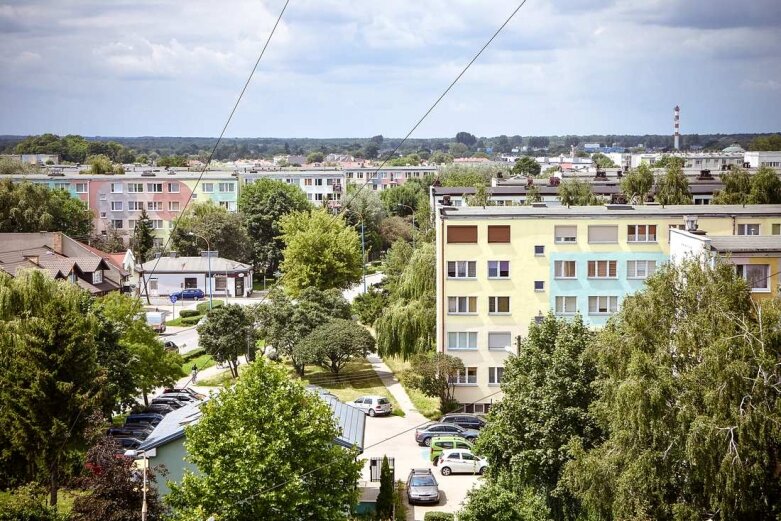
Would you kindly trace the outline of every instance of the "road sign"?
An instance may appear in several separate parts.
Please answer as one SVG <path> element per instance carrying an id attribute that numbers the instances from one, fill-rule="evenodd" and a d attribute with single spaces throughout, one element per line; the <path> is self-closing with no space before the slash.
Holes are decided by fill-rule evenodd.
<path id="1" fill-rule="evenodd" d="M 178 299 L 176 295 L 170 295 L 169 298 L 172 303 L 176 303 Z"/>

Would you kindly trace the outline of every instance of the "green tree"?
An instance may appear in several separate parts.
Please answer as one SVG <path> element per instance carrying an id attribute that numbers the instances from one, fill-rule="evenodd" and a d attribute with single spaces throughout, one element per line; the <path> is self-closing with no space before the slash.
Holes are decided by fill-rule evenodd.
<path id="1" fill-rule="evenodd" d="M 36 173 L 38 169 L 31 165 L 15 159 L 4 157 L 0 159 L 0 176 L 11 175 L 29 174 Z"/>
<path id="2" fill-rule="evenodd" d="M 467 156 L 469 152 L 469 147 L 462 143 L 452 143 L 448 148 L 448 153 L 452 156 L 458 158 Z"/>
<path id="3" fill-rule="evenodd" d="M 272 274 L 277 270 L 282 259 L 282 254 L 285 244 L 281 238 L 282 232 L 280 224 L 282 217 L 291 213 L 309 210 L 311 206 L 302 190 L 298 187 L 284 182 L 264 178 L 243 187 L 239 197 L 239 208 L 245 220 L 251 243 L 253 262 L 257 268 L 264 271 L 268 274 Z"/>
<path id="4" fill-rule="evenodd" d="M 25 481 L 40 480 L 48 484 L 51 505 L 56 505 L 58 490 L 69 469 L 68 456 L 82 447 L 88 418 L 93 411 L 99 408 L 105 385 L 105 376 L 98 364 L 95 337 L 98 327 L 96 316 L 84 308 L 83 290 L 72 284 L 53 280 L 39 270 L 20 271 L 15 278 L 0 273 L 0 366 L 0 447 L 0 467 L 23 470 L 18 478 Z"/>
<path id="5" fill-rule="evenodd" d="M 600 374 L 595 386 L 601 395 L 592 408 L 595 418 L 607 436 L 594 449 L 573 444 L 574 460 L 567 464 L 564 475 L 567 487 L 580 499 L 595 519 L 711 519 L 777 519 L 781 511 L 781 493 L 779 440 L 781 436 L 781 397 L 776 386 L 781 379 L 781 335 L 778 328 L 781 318 L 778 300 L 767 300 L 760 306 L 753 304 L 746 284 L 730 264 L 690 260 L 679 266 L 665 265 L 646 281 L 646 290 L 625 298 L 621 310 L 598 336 L 592 350 Z"/>
<path id="6" fill-rule="evenodd" d="M 643 162 L 635 169 L 633 169 L 624 176 L 620 183 L 621 191 L 626 197 L 627 201 L 636 201 L 636 203 L 641 205 L 645 202 L 646 196 L 650 194 L 653 188 L 654 180 L 653 172 L 647 163 Z"/>
<path id="7" fill-rule="evenodd" d="M 454 388 L 457 374 L 464 371 L 463 361 L 457 357 L 437 352 L 428 352 L 414 355 L 411 359 L 411 372 L 405 374 L 407 384 L 422 391 L 427 396 L 439 398 L 441 411 L 445 413 L 453 410 L 456 404 L 454 397 Z"/>
<path id="8" fill-rule="evenodd" d="M 392 216 L 381 220 L 379 226 L 378 232 L 384 248 L 388 247 L 399 240 L 406 241 L 411 241 L 415 232 L 409 219 L 396 216 Z"/>
<path id="9" fill-rule="evenodd" d="M 188 159 L 186 156 L 176 155 L 160 157 L 156 162 L 156 165 L 160 167 L 188 167 Z"/>
<path id="10" fill-rule="evenodd" d="M 663 205 L 687 205 L 692 204 L 692 196 L 690 190 L 688 181 L 685 176 L 681 167 L 674 165 L 667 167 L 665 174 L 657 181 L 656 196 L 656 201 Z"/>
<path id="11" fill-rule="evenodd" d="M 453 156 L 447 153 L 441 151 L 437 151 L 433 153 L 429 159 L 429 164 L 436 164 L 440 165 L 453 163 Z"/>
<path id="12" fill-rule="evenodd" d="M 376 515 L 379 520 L 392 520 L 394 503 L 394 488 L 393 471 L 391 470 L 387 456 L 384 455 L 382 460 L 380 474 L 380 484 L 379 491 L 376 502 Z"/>
<path id="13" fill-rule="evenodd" d="M 387 295 L 383 290 L 379 290 L 371 286 L 368 291 L 360 294 L 355 297 L 352 303 L 352 310 L 357 316 L 361 323 L 371 327 L 382 313 L 387 303 Z"/>
<path id="14" fill-rule="evenodd" d="M 533 176 L 538 176 L 541 171 L 541 166 L 537 160 L 529 156 L 522 156 L 516 160 L 512 168 L 512 172 L 514 175 Z"/>
<path id="15" fill-rule="evenodd" d="M 591 185 L 587 182 L 576 179 L 571 179 L 560 183 L 558 189 L 558 198 L 563 206 L 585 206 L 600 205 L 604 203 L 603 199 L 594 194 Z"/>
<path id="16" fill-rule="evenodd" d="M 488 481 L 481 486 L 470 490 L 467 496 L 467 502 L 459 513 L 458 521 L 548 521 L 556 518 L 552 516 L 546 504 L 545 498 L 530 487 L 525 488 L 519 493 L 513 490 L 513 485 L 504 478 Z"/>
<path id="17" fill-rule="evenodd" d="M 781 135 L 777 134 L 772 134 L 774 135 L 760 136 L 753 139 L 748 148 L 753 151 L 777 151 L 781 150 Z"/>
<path id="18" fill-rule="evenodd" d="M 171 233 L 171 248 L 183 256 L 198 256 L 200 250 L 205 249 L 207 245 L 198 235 L 209 241 L 209 246 L 212 251 L 218 251 L 221 257 L 241 262 L 246 262 L 250 260 L 249 237 L 247 233 L 243 219 L 239 214 L 230 212 L 226 209 L 210 202 L 192 204 L 181 216 L 176 219 L 176 227 Z"/>
<path id="19" fill-rule="evenodd" d="M 781 180 L 775 170 L 770 167 L 763 166 L 759 168 L 757 172 L 751 177 L 751 188 L 749 196 L 749 204 L 781 204 Z"/>
<path id="20" fill-rule="evenodd" d="M 69 521 L 68 515 L 59 513 L 57 507 L 47 506 L 44 497 L 47 492 L 35 484 L 22 486 L 0 495 L 0 521 Z"/>
<path id="21" fill-rule="evenodd" d="M 328 370 L 334 374 L 339 374 L 346 364 L 356 358 L 365 357 L 368 353 L 375 352 L 375 340 L 366 328 L 351 320 L 341 319 L 332 319 L 319 326 L 303 339 L 299 345 L 295 348 L 307 362 L 321 367 Z"/>
<path id="22" fill-rule="evenodd" d="M 318 151 L 314 151 L 310 153 L 307 156 L 306 160 L 307 164 L 318 163 L 322 163 L 324 160 L 324 155 L 322 152 Z"/>
<path id="23" fill-rule="evenodd" d="M 188 460 L 197 466 L 198 473 L 186 472 L 181 484 L 173 486 L 167 499 L 173 510 L 172 520 L 204 519 L 213 512 L 221 519 L 239 521 L 305 519 L 328 521 L 346 520 L 345 507 L 352 507 L 357 501 L 356 483 L 363 465 L 356 451 L 339 447 L 333 443 L 339 431 L 329 406 L 316 395 L 305 390 L 302 383 L 290 379 L 284 368 L 260 357 L 242 375 L 237 384 L 222 391 L 202 407 L 203 416 L 198 423 L 188 428 L 185 444 Z"/>
<path id="24" fill-rule="evenodd" d="M 291 295 L 296 296 L 305 288 L 312 286 L 322 290 L 332 288 L 344 289 L 361 279 L 362 267 L 359 235 L 352 228 L 347 226 L 343 218 L 332 216 L 324 210 L 314 210 L 310 212 L 298 212 L 287 215 L 281 220 L 282 239 L 286 246 L 283 253 L 284 258 L 280 268 L 283 274 L 285 288 Z"/>
<path id="25" fill-rule="evenodd" d="M 526 204 L 530 205 L 534 203 L 542 202 L 542 197 L 540 189 L 536 185 L 532 185 L 527 187 L 526 194 Z"/>
<path id="26" fill-rule="evenodd" d="M 407 216 L 413 213 L 417 208 L 420 197 L 425 195 L 424 188 L 421 184 L 408 182 L 401 185 L 390 187 L 380 192 L 380 198 L 384 207 L 385 211 L 388 215 L 403 216 Z"/>
<path id="27" fill-rule="evenodd" d="M 221 363 L 227 362 L 233 376 L 238 378 L 238 358 L 245 354 L 251 359 L 255 344 L 255 331 L 251 314 L 246 311 L 245 307 L 237 304 L 229 304 L 211 309 L 204 323 L 197 326 L 197 330 L 199 334 L 199 344 L 217 361 Z"/>
<path id="28" fill-rule="evenodd" d="M 111 226 L 107 229 L 105 234 L 93 234 L 89 241 L 89 245 L 104 252 L 111 253 L 120 253 L 126 251 L 124 239 L 117 229 Z"/>
<path id="29" fill-rule="evenodd" d="M 105 155 L 100 154 L 98 155 L 94 155 L 87 158 L 87 163 L 89 167 L 88 173 L 92 175 L 108 175 L 114 173 L 114 166 L 111 160 Z"/>
<path id="30" fill-rule="evenodd" d="M 147 213 L 145 208 L 142 208 L 140 216 L 136 224 L 130 243 L 135 258 L 138 263 L 143 263 L 150 259 L 150 254 L 154 246 L 154 237 L 153 224 Z"/>
<path id="31" fill-rule="evenodd" d="M 599 169 L 612 168 L 616 167 L 616 165 L 611 158 L 606 155 L 602 153 L 597 152 L 597 153 L 592 154 L 591 158 L 594 165 Z"/>
<path id="32" fill-rule="evenodd" d="M 477 186 L 481 184 L 489 185 L 495 169 L 490 169 L 478 167 L 470 167 L 459 165 L 450 165 L 443 168 L 439 177 L 442 186 L 449 187 L 470 187 Z"/>
<path id="33" fill-rule="evenodd" d="M 461 143 L 465 145 L 470 148 L 474 146 L 478 139 L 473 135 L 467 132 L 458 132 L 455 138 L 457 143 Z"/>
<path id="34" fill-rule="evenodd" d="M 751 176 L 746 170 L 740 169 L 733 169 L 720 175 L 723 185 L 723 189 L 714 194 L 713 204 L 747 204 L 748 202 L 752 183 Z"/>
<path id="35" fill-rule="evenodd" d="M 668 155 L 669 154 L 664 154 L 654 162 L 653 167 L 659 169 L 663 168 L 667 169 L 674 168 L 678 168 L 682 169 L 685 165 L 685 159 L 681 157 Z"/>
<path id="36" fill-rule="evenodd" d="M 63 190 L 51 190 L 42 185 L 28 182 L 14 183 L 7 179 L 0 179 L 0 232 L 10 232 L 15 233 L 49 231 L 60 231 L 76 239 L 87 240 L 92 231 L 92 214 L 86 204 Z"/>

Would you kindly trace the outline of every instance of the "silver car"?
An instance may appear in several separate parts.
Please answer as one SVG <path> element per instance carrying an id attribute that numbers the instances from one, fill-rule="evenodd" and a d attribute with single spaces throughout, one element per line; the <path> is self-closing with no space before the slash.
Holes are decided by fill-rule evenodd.
<path id="1" fill-rule="evenodd" d="M 407 497 L 410 504 L 419 503 L 425 503 L 438 504 L 440 500 L 440 495 L 437 482 L 430 469 L 412 469 L 407 479 L 406 488 Z"/>
<path id="2" fill-rule="evenodd" d="M 380 396 L 362 396 L 349 403 L 352 406 L 362 410 L 368 415 L 373 417 L 377 415 L 390 415 L 392 411 L 392 405 L 387 398 Z"/>

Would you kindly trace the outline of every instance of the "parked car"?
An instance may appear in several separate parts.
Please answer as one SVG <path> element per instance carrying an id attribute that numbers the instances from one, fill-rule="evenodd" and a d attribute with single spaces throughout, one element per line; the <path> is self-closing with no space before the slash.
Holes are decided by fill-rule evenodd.
<path id="1" fill-rule="evenodd" d="M 473 444 L 460 436 L 436 436 L 431 439 L 430 446 L 430 461 L 435 465 L 437 465 L 439 456 L 446 450 L 457 449 L 462 449 L 473 450 Z"/>
<path id="2" fill-rule="evenodd" d="M 196 288 L 187 288 L 177 291 L 173 292 L 168 296 L 175 296 L 179 300 L 194 299 L 199 300 L 204 298 L 205 294 L 203 290 Z"/>
<path id="3" fill-rule="evenodd" d="M 182 388 L 167 388 L 163 391 L 163 395 L 172 394 L 172 393 L 176 394 L 183 393 L 187 394 L 196 399 L 204 399 L 206 396 L 188 387 Z"/>
<path id="4" fill-rule="evenodd" d="M 148 427 L 128 425 L 121 427 L 113 427 L 108 429 L 107 434 L 114 437 L 127 437 L 142 440 L 146 439 L 151 433 L 153 429 Z"/>
<path id="5" fill-rule="evenodd" d="M 361 396 L 349 404 L 352 406 L 362 410 L 370 416 L 383 415 L 390 415 L 392 411 L 392 405 L 387 398 L 380 396 Z"/>
<path id="6" fill-rule="evenodd" d="M 455 436 L 460 436 L 468 441 L 472 442 L 479 436 L 479 431 L 470 429 L 465 429 L 454 424 L 448 423 L 432 422 L 416 429 L 415 434 L 415 441 L 420 445 L 430 446 L 432 438 L 436 436 L 450 435 Z"/>
<path id="7" fill-rule="evenodd" d="M 174 409 L 178 409 L 187 404 L 175 398 L 167 397 L 164 395 L 159 397 L 152 399 L 151 404 L 161 404 L 170 406 Z"/>
<path id="8" fill-rule="evenodd" d="M 145 313 L 147 323 L 155 332 L 159 334 L 163 333 L 166 329 L 165 320 L 165 313 L 161 312 L 154 311 L 150 311 Z"/>
<path id="9" fill-rule="evenodd" d="M 440 495 L 437 482 L 431 470 L 429 469 L 412 469 L 408 477 L 406 484 L 406 491 L 409 504 L 420 503 L 427 503 L 438 504 L 440 500 Z"/>
<path id="10" fill-rule="evenodd" d="M 171 341 L 165 341 L 164 343 L 164 347 L 166 351 L 174 352 L 178 352 L 179 348 L 177 344 Z"/>
<path id="11" fill-rule="evenodd" d="M 141 445 L 142 441 L 138 439 L 130 437 L 115 437 L 114 439 L 116 440 L 122 450 L 122 451 L 136 449 Z"/>
<path id="12" fill-rule="evenodd" d="M 126 419 L 126 423 L 148 424 L 154 427 L 158 425 L 163 419 L 164 415 L 158 413 L 148 412 L 131 413 Z"/>
<path id="13" fill-rule="evenodd" d="M 190 402 L 197 401 L 196 398 L 187 393 L 181 393 L 173 392 L 171 393 L 164 393 L 160 398 L 173 398 L 182 402 L 186 404 Z"/>
<path id="14" fill-rule="evenodd" d="M 444 451 L 439 460 L 440 471 L 442 475 L 447 476 L 453 473 L 458 473 L 483 474 L 488 466 L 487 460 L 474 455 L 470 450 L 460 449 L 453 449 L 455 450 Z"/>
<path id="15" fill-rule="evenodd" d="M 464 428 L 467 429 L 479 430 L 485 426 L 486 422 L 483 417 L 474 414 L 462 413 L 451 413 L 443 416 L 439 421 L 443 423 L 452 423 Z"/>
<path id="16" fill-rule="evenodd" d="M 143 409 L 142 412 L 147 413 L 156 413 L 164 416 L 165 415 L 177 409 L 170 405 L 160 403 L 156 403 L 152 402 L 149 406 Z"/>

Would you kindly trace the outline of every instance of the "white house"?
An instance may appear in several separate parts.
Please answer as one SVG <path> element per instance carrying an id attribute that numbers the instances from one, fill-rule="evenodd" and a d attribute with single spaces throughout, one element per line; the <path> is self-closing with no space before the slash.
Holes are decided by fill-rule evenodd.
<path id="1" fill-rule="evenodd" d="M 253 273 L 252 266 L 228 259 L 216 256 L 216 252 L 211 252 L 212 256 L 190 257 L 180 257 L 175 254 L 150 260 L 136 268 L 139 275 L 138 289 L 141 296 L 166 296 L 183 289 L 197 288 L 203 290 L 207 297 L 213 289 L 213 296 L 241 297 L 250 295 L 253 285 Z"/>

